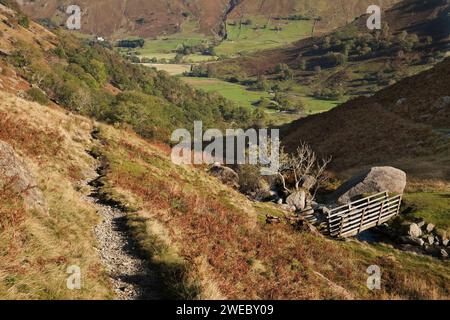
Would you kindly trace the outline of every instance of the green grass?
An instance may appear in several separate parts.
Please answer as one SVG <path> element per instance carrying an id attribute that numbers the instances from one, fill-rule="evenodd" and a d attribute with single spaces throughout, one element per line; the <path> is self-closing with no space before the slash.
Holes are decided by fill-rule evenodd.
<path id="1" fill-rule="evenodd" d="M 344 102 L 342 99 L 342 101 L 336 100 L 323 100 L 308 96 L 306 96 L 301 98 L 303 101 L 305 105 L 305 112 L 309 115 L 311 115 L 325 112 L 329 111 Z"/>
<path id="2" fill-rule="evenodd" d="M 176 55 L 176 53 L 161 53 L 155 52 L 141 53 L 145 51 L 138 51 L 140 57 L 143 58 L 151 58 L 149 59 L 155 58 L 159 61 L 163 59 L 167 60 L 171 60 L 175 59 Z"/>
<path id="3" fill-rule="evenodd" d="M 253 24 L 248 26 L 242 26 L 241 31 L 239 26 L 228 25 L 228 39 L 220 44 L 216 47 L 216 52 L 218 56 L 234 56 L 241 53 L 248 53 L 264 49 L 268 49 L 285 45 L 309 36 L 312 29 L 312 21 L 272 21 L 266 29 L 262 29 L 255 30 L 256 26 L 262 26 L 267 23 L 267 18 L 252 17 Z M 180 44 L 193 45 L 197 45 L 207 40 L 204 35 L 197 33 L 195 22 L 187 22 L 182 27 L 182 31 L 173 35 L 156 39 L 147 39 L 144 48 L 138 50 L 138 55 L 144 57 L 162 59 L 173 59 L 175 56 L 174 52 Z M 194 62 L 210 61 L 212 57 L 195 54 L 186 58 Z M 279 32 L 272 29 L 278 25 L 283 29 Z"/>
<path id="4" fill-rule="evenodd" d="M 258 102 L 261 98 L 273 98 L 268 92 L 248 90 L 245 86 L 238 84 L 227 82 L 219 79 L 211 78 L 182 77 L 181 79 L 195 88 L 203 90 L 207 92 L 215 92 L 236 103 L 237 105 L 250 108 L 254 108 L 254 103 Z M 345 99 L 338 101 L 321 100 L 307 95 L 302 91 L 304 93 L 295 92 L 292 97 L 294 99 L 298 99 L 302 100 L 305 106 L 305 112 L 307 115 L 311 115 L 328 111 L 345 101 Z M 272 125 L 276 126 L 285 124 L 296 120 L 299 118 L 299 114 L 279 113 L 273 110 L 267 109 L 266 111 L 268 119 Z"/>
<path id="5" fill-rule="evenodd" d="M 306 37 L 310 36 L 312 28 L 312 21 L 272 21 L 267 28 L 262 28 L 267 22 L 267 18 L 252 17 L 252 25 L 239 27 L 239 25 L 235 26 L 228 24 L 228 39 L 220 44 L 216 49 L 217 56 L 233 56 L 237 54 L 248 53 L 264 49 L 272 48 L 288 44 Z M 272 29 L 278 25 L 283 29 L 279 32 Z"/>
<path id="6" fill-rule="evenodd" d="M 259 101 L 262 97 L 271 98 L 271 96 L 268 92 L 248 90 L 245 86 L 224 81 L 219 79 L 207 78 L 181 77 L 182 80 L 194 87 L 208 92 L 215 92 L 234 102 L 239 106 L 250 108 L 256 108 L 253 104 Z M 267 117 L 267 121 L 271 123 L 272 126 L 278 126 L 295 121 L 301 116 L 297 114 L 281 113 L 269 109 L 265 110 Z"/>
<path id="7" fill-rule="evenodd" d="M 218 58 L 214 56 L 205 55 L 199 54 L 190 54 L 192 55 L 185 56 L 184 60 L 185 62 L 194 63 L 207 62 L 212 61 L 216 61 Z"/>
<path id="8" fill-rule="evenodd" d="M 143 64 L 146 66 L 153 67 L 161 71 L 165 71 L 171 75 L 180 75 L 191 70 L 191 66 L 187 64 Z"/>
<path id="9" fill-rule="evenodd" d="M 192 46 L 200 44 L 206 40 L 204 35 L 200 34 L 196 31 L 197 27 L 197 23 L 193 21 L 187 21 L 182 26 L 182 31 L 178 33 L 164 37 L 160 37 L 156 39 L 146 39 L 144 47 L 141 49 L 137 50 L 139 56 L 144 57 L 162 59 L 171 59 L 175 58 L 176 53 L 175 52 L 178 46 L 183 44 Z"/>
<path id="10" fill-rule="evenodd" d="M 234 102 L 240 106 L 251 107 L 263 97 L 270 98 L 270 96 L 267 92 L 259 91 L 253 91 L 247 90 L 245 86 L 238 84 L 231 83 L 217 79 L 209 78 L 201 78 L 183 77 L 182 80 L 195 87 L 195 88 L 203 90 L 207 92 L 215 92 L 220 94 L 226 98 Z"/>
<path id="11" fill-rule="evenodd" d="M 435 224 L 438 228 L 450 231 L 450 193 L 445 193 L 429 192 L 431 193 L 422 192 L 420 193 L 409 193 L 404 195 L 404 199 L 405 205 L 414 207 L 415 209 L 410 215 L 415 218 L 422 218 L 431 223 Z"/>

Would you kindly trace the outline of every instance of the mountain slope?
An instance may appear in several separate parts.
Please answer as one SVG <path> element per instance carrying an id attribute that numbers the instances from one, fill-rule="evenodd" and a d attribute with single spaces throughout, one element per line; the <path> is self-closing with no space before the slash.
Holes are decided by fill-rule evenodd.
<path id="1" fill-rule="evenodd" d="M 350 21 L 355 17 L 365 12 L 369 4 L 380 4 L 385 8 L 398 1 L 394 0 L 373 1 L 349 0 L 329 1 L 287 0 L 282 1 L 272 0 L 196 0 L 192 1 L 172 0 L 168 1 L 148 0 L 109 1 L 105 0 L 95 1 L 80 0 L 75 2 L 64 0 L 52 0 L 48 1 L 40 0 L 21 0 L 19 2 L 26 13 L 36 19 L 51 19 L 58 23 L 64 22 L 67 16 L 64 12 L 64 8 L 71 4 L 79 4 L 83 11 L 83 27 L 82 31 L 102 35 L 120 37 L 135 35 L 147 38 L 172 34 L 179 32 L 182 28 L 184 23 L 191 23 L 196 24 L 197 32 L 209 35 L 224 35 L 224 26 L 223 21 L 228 18 L 232 20 L 248 19 L 256 16 L 265 17 L 269 20 L 294 14 L 300 14 L 310 17 L 320 16 L 322 21 L 317 28 L 323 31 L 329 31 Z M 109 10 L 104 10 L 105 6 Z"/>
<path id="2" fill-rule="evenodd" d="M 66 38 L 64 34 L 41 35 L 35 24 L 20 23 L 14 13 L 0 6 L 4 33 L 1 38 L 2 52 L 0 79 L 0 142 L 10 147 L 36 181 L 31 187 L 42 192 L 48 211 L 41 212 L 28 208 L 23 201 L 29 190 L 14 191 L 15 177 L 7 177 L 0 171 L 0 297 L 8 299 L 115 299 L 111 278 L 132 281 L 127 264 L 119 264 L 119 273 L 112 272 L 102 258 L 102 239 L 98 234 L 99 223 L 98 208 L 90 198 L 121 210 L 120 222 L 131 245 L 126 247 L 147 261 L 162 279 L 171 297 L 219 299 L 446 299 L 449 295 L 450 274 L 447 262 L 427 257 L 411 255 L 383 245 L 372 246 L 364 243 L 334 241 L 288 225 L 268 225 L 265 220 L 267 214 L 281 216 L 286 213 L 274 204 L 254 202 L 207 174 L 205 167 L 175 166 L 170 159 L 170 146 L 150 141 L 147 129 L 130 120 L 143 114 L 126 114 L 126 110 L 151 110 L 152 121 L 167 119 L 163 112 L 157 113 L 151 104 L 142 104 L 148 99 L 154 99 L 168 109 L 176 108 L 178 100 L 187 101 L 187 109 L 195 109 L 193 102 L 203 96 L 187 87 L 178 88 L 176 79 L 152 73 L 143 77 L 144 71 L 126 63 L 102 48 L 89 49 L 79 42 Z M 63 96 L 50 89 L 69 83 L 69 92 L 82 92 L 88 84 L 96 90 L 84 91 L 94 95 L 109 92 L 111 100 L 95 101 L 96 109 L 78 109 L 80 101 L 88 101 L 84 93 L 62 101 Z M 367 267 L 378 264 L 383 271 L 383 288 L 372 292 L 367 287 Z M 81 290 L 71 290 L 67 286 L 69 266 L 81 268 Z M 139 91 L 137 102 L 118 106 L 116 99 L 126 100 L 123 91 Z M 73 113 L 103 117 L 115 126 Z M 102 65 L 116 65 L 103 74 Z M 140 134 L 123 124 L 130 123 Z M 155 127 L 153 132 L 159 133 L 163 128 Z M 39 101 L 31 102 L 20 97 Z"/>
<path id="3" fill-rule="evenodd" d="M 366 12 L 367 8 L 371 5 L 379 5 L 384 11 L 399 0 L 389 0 L 369 1 L 359 0 L 355 1 L 341 0 L 332 1 L 324 0 L 313 1 L 301 0 L 243 0 L 229 15 L 229 20 L 246 19 L 255 16 L 263 16 L 274 19 L 281 17 L 286 17 L 296 15 L 302 15 L 305 17 L 320 17 L 321 20 L 316 27 L 318 31 L 326 32 L 349 23 L 355 18 Z M 271 22 L 276 24 L 276 20 Z"/>
<path id="4" fill-rule="evenodd" d="M 92 230 L 100 221 L 90 201 L 86 198 L 89 192 L 82 182 L 94 178 L 95 162 L 89 153 L 104 156 L 108 164 L 102 192 L 136 210 L 125 217 L 132 237 L 146 258 L 160 274 L 171 297 L 210 299 L 230 298 L 249 299 L 402 299 L 410 298 L 431 299 L 448 297 L 449 276 L 447 263 L 432 258 L 415 256 L 400 251 L 358 243 L 345 243 L 321 238 L 288 226 L 266 225 L 265 214 L 283 215 L 274 205 L 253 202 L 209 175 L 201 168 L 175 166 L 170 160 L 167 146 L 149 143 L 132 132 L 97 123 L 85 118 L 68 114 L 63 108 L 46 106 L 28 102 L 0 90 L 0 110 L 1 116 L 0 141 L 10 144 L 24 160 L 37 180 L 37 187 L 42 189 L 49 209 L 48 216 L 18 206 L 10 207 L 11 201 L 19 201 L 20 197 L 2 191 L 0 198 L 0 248 L 2 255 L 0 262 L 0 296 L 5 299 L 108 299 L 117 298 L 112 292 L 109 276 L 97 250 L 99 243 Z M 383 290 L 371 291 L 365 287 L 367 266 L 377 264 L 388 273 Z M 67 266 L 80 266 L 83 275 L 82 290 L 67 290 Z M 93 128 L 100 128 L 97 134 L 102 143 L 96 142 L 91 135 Z"/>
<path id="5" fill-rule="evenodd" d="M 396 84 L 381 91 L 369 98 L 357 98 L 328 112 L 303 119 L 293 123 L 286 128 L 284 134 L 284 142 L 289 149 L 293 150 L 300 141 L 306 141 L 322 154 L 334 156 L 333 167 L 337 172 L 354 171 L 372 165 L 392 165 L 405 169 L 412 181 L 421 181 L 426 186 L 428 180 L 447 185 L 450 180 L 450 160 L 449 138 L 441 130 L 448 131 L 450 127 L 450 102 L 448 97 L 450 84 L 450 58 L 430 70 L 403 80 Z"/>
<path id="6" fill-rule="evenodd" d="M 272 80 L 279 79 L 278 66 L 285 63 L 293 72 L 292 78 L 300 85 L 309 89 L 311 95 L 315 92 L 330 90 L 341 94 L 354 96 L 370 94 L 398 80 L 423 70 L 443 57 L 448 49 L 450 41 L 450 18 L 448 14 L 450 6 L 446 0 L 432 0 L 426 1 L 404 0 L 382 14 L 383 30 L 374 33 L 367 29 L 366 23 L 368 16 L 363 15 L 348 25 L 316 38 L 307 38 L 287 47 L 264 51 L 245 57 L 223 61 L 209 65 L 212 74 L 227 78 L 240 74 L 242 78 L 264 76 Z"/>
<path id="7" fill-rule="evenodd" d="M 0 40 L 0 62 L 5 67 L 4 81 L 10 83 L 10 79 L 14 78 L 15 87 L 21 86 L 24 95 L 31 99 L 60 104 L 73 111 L 111 123 L 126 123 L 146 137 L 167 140 L 174 128 L 192 128 L 194 120 L 202 120 L 206 126 L 223 127 L 231 123 L 241 126 L 250 126 L 258 116 L 252 109 L 240 107 L 220 96 L 195 90 L 178 79 L 148 67 L 133 64 L 125 60 L 118 54 L 98 43 L 83 42 L 64 30 L 56 30 L 52 33 L 32 21 L 22 25 L 18 19 L 20 13 L 8 12 L 4 6 L 0 12 L 2 16 Z M 159 113 L 158 119 L 152 116 Z"/>

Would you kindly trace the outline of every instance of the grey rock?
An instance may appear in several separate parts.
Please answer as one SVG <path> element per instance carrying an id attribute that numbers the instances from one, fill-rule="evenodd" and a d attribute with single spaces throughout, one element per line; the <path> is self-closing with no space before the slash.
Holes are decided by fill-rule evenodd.
<path id="1" fill-rule="evenodd" d="M 320 206 L 317 202 L 313 201 L 307 201 L 307 206 L 309 206 L 314 209 L 318 209 Z"/>
<path id="2" fill-rule="evenodd" d="M 408 244 L 404 244 L 400 246 L 400 248 L 401 250 L 410 252 L 414 254 L 421 254 L 423 250 L 415 245 Z"/>
<path id="3" fill-rule="evenodd" d="M 449 244 L 449 239 L 443 239 L 442 242 L 443 247 L 444 246 L 448 246 Z"/>
<path id="4" fill-rule="evenodd" d="M 406 223 L 402 225 L 402 228 L 406 231 L 405 233 L 414 238 L 420 238 L 422 235 L 422 231 L 420 227 L 417 224 L 413 223 Z"/>
<path id="5" fill-rule="evenodd" d="M 424 227 L 426 223 L 426 221 L 425 220 L 421 220 L 421 221 L 416 223 L 420 228 Z"/>
<path id="6" fill-rule="evenodd" d="M 436 237 L 435 235 L 434 240 L 435 245 L 440 245 L 441 241 L 437 235 Z"/>
<path id="7" fill-rule="evenodd" d="M 294 207 L 298 210 L 304 210 L 306 206 L 306 203 L 307 195 L 305 190 L 300 190 L 298 191 L 297 191 L 288 196 L 286 203 L 291 206 L 296 206 Z"/>
<path id="8" fill-rule="evenodd" d="M 338 188 L 332 195 L 330 199 L 333 202 L 339 204 L 345 204 L 352 201 L 352 199 L 362 195 L 371 194 L 387 191 L 391 193 L 403 194 L 406 184 L 406 173 L 398 169 L 391 167 L 374 167 L 353 177 Z"/>
<path id="9" fill-rule="evenodd" d="M 426 253 L 433 255 L 437 255 L 439 253 L 439 249 L 434 246 L 426 244 L 425 244 L 424 248 Z"/>
<path id="10" fill-rule="evenodd" d="M 428 236 L 426 240 L 429 245 L 433 245 L 435 242 L 434 236 Z"/>
<path id="11" fill-rule="evenodd" d="M 430 233 L 435 229 L 435 225 L 430 223 L 429 222 L 426 226 L 426 230 L 429 234 Z"/>
<path id="12" fill-rule="evenodd" d="M 235 188 L 239 188 L 239 175 L 232 169 L 228 167 L 220 165 L 221 164 L 215 164 L 210 168 L 209 172 L 211 175 L 216 177 L 222 181 L 222 183 Z"/>
<path id="13" fill-rule="evenodd" d="M 295 212 L 296 211 L 296 207 L 294 206 L 293 206 L 286 204 L 281 204 L 280 206 L 280 210 L 281 209 L 285 211 L 291 212 Z"/>
<path id="14" fill-rule="evenodd" d="M 400 238 L 402 243 L 407 244 L 413 245 L 422 246 L 426 243 L 425 242 L 423 239 L 411 237 L 412 236 L 408 236 L 406 237 L 402 237 Z"/>
<path id="15" fill-rule="evenodd" d="M 48 213 L 48 209 L 45 197 L 37 185 L 36 179 L 28 168 L 23 160 L 19 157 L 11 146 L 4 142 L 0 141 L 0 186 L 7 184 L 24 199 L 24 202 L 27 208 L 37 210 L 44 213 Z"/>
<path id="16" fill-rule="evenodd" d="M 401 98 L 397 100 L 396 105 L 401 105 L 405 102 L 406 102 L 407 99 L 405 98 Z"/>
<path id="17" fill-rule="evenodd" d="M 301 216 L 305 216 L 314 215 L 315 211 L 313 208 L 309 207 L 307 209 L 306 207 L 303 211 L 299 212 L 300 217 Z"/>
<path id="18" fill-rule="evenodd" d="M 443 249 L 440 250 L 440 255 L 441 257 L 446 259 L 449 258 L 449 252 L 448 254 L 447 250 Z"/>

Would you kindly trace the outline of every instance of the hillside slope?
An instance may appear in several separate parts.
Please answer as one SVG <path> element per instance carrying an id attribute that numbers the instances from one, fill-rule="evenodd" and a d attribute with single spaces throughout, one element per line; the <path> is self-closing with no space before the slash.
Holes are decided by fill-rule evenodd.
<path id="1" fill-rule="evenodd" d="M 212 74 L 226 78 L 241 74 L 241 78 L 263 76 L 276 81 L 280 76 L 277 70 L 280 64 L 286 64 L 292 71 L 292 78 L 297 84 L 308 88 L 311 95 L 315 92 L 332 91 L 341 95 L 349 95 L 354 96 L 370 94 L 407 76 L 412 75 L 427 68 L 434 63 L 442 59 L 449 47 L 450 35 L 450 18 L 448 14 L 450 6 L 446 0 L 419 1 L 415 0 L 404 0 L 382 14 L 383 27 L 381 31 L 373 32 L 369 31 L 366 25 L 367 15 L 363 15 L 348 25 L 318 37 L 301 40 L 291 46 L 258 52 L 252 55 L 208 65 Z"/>
<path id="2" fill-rule="evenodd" d="M 322 0 L 315 1 L 299 0 L 243 0 L 236 7 L 229 16 L 229 20 L 243 20 L 257 16 L 263 16 L 269 19 L 276 19 L 282 17 L 287 17 L 297 15 L 301 15 L 305 17 L 320 17 L 321 21 L 316 25 L 317 31 L 326 32 L 351 22 L 357 17 L 366 12 L 369 5 L 379 5 L 385 10 L 400 0 L 387 0 L 369 1 L 359 0 L 355 1 L 341 0 L 334 1 Z M 277 24 L 276 20 L 272 20 L 272 23 Z"/>
<path id="3" fill-rule="evenodd" d="M 418 178 L 425 186 L 427 180 L 444 183 L 447 187 L 450 180 L 450 157 L 448 133 L 450 126 L 449 91 L 450 59 L 447 59 L 434 68 L 410 78 L 405 79 L 396 84 L 381 91 L 369 98 L 357 98 L 328 112 L 297 121 L 287 127 L 284 134 L 284 143 L 292 150 L 302 140 L 309 142 L 317 150 L 323 154 L 332 155 L 334 159 L 333 166 L 336 171 L 353 170 L 372 165 L 392 165 L 402 168 L 410 175 L 411 182 Z"/>
<path id="4" fill-rule="evenodd" d="M 178 81 L 167 76 L 133 67 L 101 48 L 89 48 L 60 34 L 42 34 L 34 23 L 29 25 L 1 6 L 3 32 L 1 40 L 2 49 L 0 99 L 0 142 L 17 157 L 36 182 L 23 190 L 13 188 L 19 177 L 9 177 L 0 171 L 0 297 L 7 299 L 103 299 L 122 298 L 114 284 L 119 278 L 137 281 L 129 272 L 127 264 L 117 263 L 118 270 L 111 270 L 104 255 L 104 244 L 116 230 L 116 225 L 106 223 L 106 235 L 99 235 L 99 225 L 105 227 L 105 216 L 100 216 L 99 203 L 121 211 L 118 220 L 130 245 L 126 247 L 147 262 L 164 283 L 163 295 L 173 298 L 240 299 L 446 299 L 450 293 L 450 278 L 448 262 L 428 257 L 411 255 L 382 244 L 374 246 L 357 242 L 337 242 L 285 224 L 266 224 L 266 215 L 285 215 L 275 204 L 254 202 L 208 175 L 205 167 L 175 166 L 170 159 L 170 146 L 153 141 L 144 120 L 147 113 L 127 114 L 129 110 L 150 111 L 151 125 L 167 119 L 163 111 L 181 107 L 194 111 L 200 95 L 206 105 L 215 99 L 203 96 L 188 87 L 178 87 Z M 371 265 L 379 265 L 383 271 L 383 290 L 370 291 L 367 287 L 367 267 Z M 46 210 L 36 210 L 26 205 L 29 188 L 40 190 Z M 81 290 L 71 290 L 67 286 L 69 266 L 79 266 L 81 273 Z M 108 91 L 110 100 L 94 100 L 96 109 L 70 108 L 84 106 L 76 103 L 88 101 L 86 92 L 96 97 Z M 124 91 L 138 91 L 138 99 L 127 101 Z M 65 100 L 60 93 L 85 92 Z M 155 110 L 153 104 L 142 103 L 155 98 L 162 111 Z M 164 128 L 152 125 L 153 133 L 160 133 Z M 87 116 L 101 118 L 104 122 L 100 123 Z M 63 91 L 49 89 L 64 88 L 70 89 Z"/>
<path id="5" fill-rule="evenodd" d="M 93 206 L 86 198 L 88 191 L 82 182 L 94 178 L 95 161 L 87 151 L 92 150 L 104 156 L 109 163 L 103 192 L 135 209 L 126 217 L 130 236 L 158 272 L 170 297 L 215 299 L 226 298 L 255 299 L 376 299 L 406 298 L 434 299 L 447 297 L 450 289 L 447 263 L 428 257 L 418 257 L 382 246 L 374 247 L 366 244 L 338 242 L 317 237 L 289 226 L 266 225 L 264 217 L 268 214 L 283 214 L 271 204 L 255 203 L 206 174 L 202 168 L 180 167 L 171 164 L 167 146 L 149 143 L 131 132 L 120 130 L 69 114 L 59 107 L 49 107 L 25 101 L 0 90 L 0 110 L 1 116 L 0 140 L 11 145 L 37 178 L 37 187 L 42 189 L 48 206 L 48 215 L 19 207 L 20 196 L 2 191 L 0 199 L 0 249 L 2 253 L 0 264 L 0 297 L 7 299 L 114 299 L 108 272 L 99 255 L 99 239 L 94 237 L 93 229 L 100 222 Z M 384 290 L 370 291 L 365 287 L 367 266 L 375 264 L 380 265 L 386 273 Z M 67 267 L 72 265 L 80 266 L 83 277 L 81 290 L 67 290 Z M 92 139 L 91 131 L 96 127 L 100 128 L 101 144 Z"/>
<path id="6" fill-rule="evenodd" d="M 319 30 L 329 31 L 350 21 L 355 17 L 365 12 L 369 4 L 380 4 L 385 8 L 398 1 L 396 0 L 371 1 L 353 0 L 341 0 L 337 2 L 328 0 L 317 1 L 297 0 L 271 1 L 261 0 L 198 0 L 190 1 L 172 0 L 168 1 L 150 0 L 109 1 L 103 0 L 94 2 L 85 0 L 76 1 L 56 0 L 47 1 L 41 0 L 21 0 L 19 2 L 26 13 L 37 19 L 51 19 L 58 23 L 65 21 L 66 15 L 63 10 L 68 4 L 79 4 L 83 11 L 83 27 L 82 31 L 107 36 L 122 37 L 135 35 L 147 38 L 173 34 L 180 31 L 184 23 L 192 23 L 197 25 L 197 32 L 209 35 L 224 35 L 224 26 L 223 21 L 228 18 L 232 20 L 248 19 L 256 16 L 265 17 L 270 20 L 295 14 L 300 14 L 306 17 L 321 17 L 323 22 L 318 25 Z M 104 10 L 105 6 L 109 9 Z"/>
<path id="7" fill-rule="evenodd" d="M 13 90 L 21 90 L 24 97 L 47 104 L 57 103 L 72 111 L 111 123 L 127 123 L 141 134 L 147 137 L 166 141 L 175 128 L 192 128 L 194 120 L 202 120 L 206 126 L 222 128 L 230 123 L 243 127 L 250 126 L 259 116 L 252 109 L 241 107 L 218 95 L 205 93 L 194 89 L 175 77 L 170 77 L 166 72 L 159 72 L 152 68 L 134 64 L 124 59 L 118 54 L 101 44 L 78 40 L 72 33 L 59 29 L 51 32 L 22 15 L 1 5 L 0 9 L 2 33 L 0 33 L 0 63 L 5 70 L 1 76 L 8 85 L 13 85 Z M 158 114 L 158 119 L 152 116 Z"/>

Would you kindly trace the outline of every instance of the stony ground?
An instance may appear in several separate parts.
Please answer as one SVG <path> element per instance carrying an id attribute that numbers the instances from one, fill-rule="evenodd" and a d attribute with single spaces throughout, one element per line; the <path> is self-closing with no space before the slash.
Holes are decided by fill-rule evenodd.
<path id="1" fill-rule="evenodd" d="M 161 293 L 161 283 L 159 277 L 146 260 L 141 254 L 133 241 L 126 224 L 126 218 L 127 212 L 119 207 L 108 203 L 104 203 L 99 196 L 99 187 L 96 182 L 101 176 L 101 164 L 99 163 L 96 169 L 96 174 L 92 180 L 86 181 L 83 184 L 91 189 L 90 195 L 86 196 L 86 200 L 90 202 L 96 207 L 98 215 L 102 218 L 102 222 L 94 228 L 94 233 L 98 243 L 98 248 L 101 259 L 109 275 L 113 289 L 118 300 L 157 300 L 162 298 Z"/>
<path id="2" fill-rule="evenodd" d="M 117 299 L 122 300 L 151 300 L 160 298 L 157 288 L 159 285 L 155 272 L 151 270 L 147 263 L 143 258 L 139 256 L 138 251 L 127 232 L 125 222 L 125 217 L 126 213 L 118 209 L 99 203 L 99 200 L 92 197 L 87 198 L 96 205 L 98 213 L 103 220 L 100 224 L 96 226 L 94 232 L 99 244 L 99 253 L 107 271 L 108 271 Z"/>

